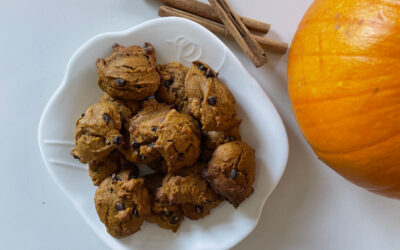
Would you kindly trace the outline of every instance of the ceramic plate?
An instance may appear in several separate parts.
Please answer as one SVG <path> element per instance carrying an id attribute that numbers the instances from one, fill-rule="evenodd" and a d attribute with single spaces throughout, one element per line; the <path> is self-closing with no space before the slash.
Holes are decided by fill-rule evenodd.
<path id="1" fill-rule="evenodd" d="M 285 128 L 277 111 L 264 91 L 233 54 L 217 37 L 201 26 L 185 19 L 172 17 L 170 18 L 154 19 L 124 31 L 101 34 L 91 39 L 78 49 L 69 61 L 63 81 L 46 106 L 41 118 L 38 131 L 39 145 L 44 162 L 55 181 L 62 188 L 89 225 L 108 246 L 114 249 L 224 249 L 232 247 L 246 237 L 257 225 L 264 203 L 279 181 L 284 171 L 288 155 L 288 142 Z M 98 101 L 101 94 L 97 81 L 95 61 L 99 57 L 105 57 L 113 51 L 111 47 L 115 42 L 125 46 L 134 45 L 142 45 L 147 41 L 152 43 L 156 50 L 158 64 L 177 61 L 189 67 L 193 60 L 202 60 L 218 71 L 220 77 L 233 93 L 238 103 L 238 116 L 243 119 L 240 131 L 244 140 L 256 149 L 256 179 L 254 185 L 255 192 L 236 209 L 226 202 L 211 211 L 211 215 L 197 221 L 185 220 L 177 233 L 162 229 L 156 225 L 145 223 L 139 232 L 123 239 L 116 239 L 110 236 L 97 216 L 93 200 L 95 191 L 87 172 L 87 167 L 71 157 L 70 152 L 74 145 L 75 120 L 91 105 Z"/>

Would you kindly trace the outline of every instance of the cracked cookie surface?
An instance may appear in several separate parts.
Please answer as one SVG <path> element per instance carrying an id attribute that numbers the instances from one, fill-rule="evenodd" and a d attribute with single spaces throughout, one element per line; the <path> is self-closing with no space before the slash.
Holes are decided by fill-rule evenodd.
<path id="1" fill-rule="evenodd" d="M 131 171 L 126 170 L 116 174 L 114 174 L 103 181 L 95 193 L 95 206 L 100 219 L 106 226 L 108 233 L 117 238 L 121 238 L 139 231 L 146 217 L 150 216 L 151 214 L 150 196 L 144 184 L 144 178 L 138 178 L 136 179 L 131 176 Z"/>
<path id="2" fill-rule="evenodd" d="M 156 193 L 159 187 L 161 187 L 163 176 L 159 174 L 152 174 L 144 177 L 145 179 L 145 184 L 148 189 L 150 194 L 152 198 L 152 205 L 151 209 L 152 213 L 146 220 L 152 223 L 156 223 L 162 228 L 169 229 L 176 233 L 180 225 L 184 218 L 184 216 L 179 206 L 174 204 L 162 203 L 156 199 Z"/>
<path id="3" fill-rule="evenodd" d="M 123 170 L 131 170 L 133 175 L 138 176 L 139 174 L 139 170 L 136 165 L 127 161 L 124 157 L 118 150 L 114 150 L 106 157 L 102 159 L 93 161 L 89 163 L 89 175 L 94 185 L 99 186 L 103 180 L 110 176 L 114 173 L 117 173 Z"/>
<path id="4" fill-rule="evenodd" d="M 154 49 L 150 43 L 145 43 L 144 48 L 138 46 L 124 47 L 117 44 L 113 45 L 113 52 L 109 57 L 98 59 L 96 64 L 98 73 L 98 84 L 101 89 L 113 97 L 128 100 L 142 100 L 149 96 L 152 96 L 158 88 L 160 83 L 160 77 L 156 69 L 156 61 Z"/>
<path id="5" fill-rule="evenodd" d="M 208 162 L 211 158 L 214 151 L 219 145 L 229 142 L 234 141 L 241 140 L 241 136 L 239 132 L 239 127 L 240 123 L 224 131 L 202 131 L 202 148 L 201 159 L 206 162 Z"/>
<path id="6" fill-rule="evenodd" d="M 75 147 L 71 153 L 74 157 L 79 159 L 81 163 L 88 163 L 105 157 L 121 143 L 122 137 L 120 133 L 121 125 L 121 120 L 120 115 L 116 106 L 109 103 L 100 102 L 93 105 L 84 113 L 81 116 L 76 122 L 75 143 Z"/>
<path id="7" fill-rule="evenodd" d="M 236 116 L 236 102 L 230 90 L 217 78 L 217 74 L 211 67 L 204 63 L 197 61 L 195 61 L 186 76 L 185 83 L 185 94 L 188 101 L 187 105 L 184 105 L 183 112 L 190 114 L 200 121 L 202 125 L 202 130 L 211 131 L 223 131 L 228 129 L 241 122 Z"/>
<path id="8" fill-rule="evenodd" d="M 100 102 L 103 102 L 110 103 L 116 106 L 120 114 L 122 123 L 127 121 L 137 113 L 139 109 L 139 103 L 135 101 L 129 100 L 125 100 L 116 99 L 105 93 L 101 96 Z"/>
<path id="9" fill-rule="evenodd" d="M 184 84 L 187 72 L 188 72 L 188 68 L 177 62 L 174 62 L 163 65 L 158 65 L 156 70 L 160 73 L 161 83 L 157 95 L 160 100 L 168 104 L 172 104 L 176 105 L 177 110 L 182 110 L 184 106 L 187 101 L 184 88 Z"/>
<path id="10" fill-rule="evenodd" d="M 144 102 L 142 110 L 134 117 L 130 120 L 129 127 L 129 140 L 119 147 L 128 160 L 136 163 L 149 164 L 158 163 L 163 158 L 167 167 L 167 172 L 173 172 L 183 167 L 193 165 L 197 160 L 200 154 L 200 130 L 195 120 L 188 115 L 180 113 L 166 104 L 159 103 L 154 99 Z"/>
<path id="11" fill-rule="evenodd" d="M 162 156 L 166 163 L 168 169 L 168 173 L 174 172 L 184 167 L 193 165 L 196 162 L 200 155 L 200 130 L 195 120 L 186 114 L 180 113 L 175 110 L 171 110 L 167 115 L 157 131 L 158 138 L 156 142 L 155 146 Z"/>
<path id="12" fill-rule="evenodd" d="M 221 201 L 221 199 L 211 188 L 206 181 L 202 178 L 200 173 L 204 167 L 203 163 L 197 163 L 195 166 L 184 168 L 173 174 L 166 175 L 163 179 L 162 185 L 157 192 L 156 197 L 161 203 L 176 204 L 181 208 L 185 216 L 192 220 L 196 220 L 204 217 L 209 214 L 211 209 L 219 205 Z"/>
<path id="13" fill-rule="evenodd" d="M 150 164 L 159 160 L 161 156 L 155 146 L 158 136 L 157 132 L 171 108 L 169 105 L 159 103 L 154 99 L 143 102 L 143 108 L 138 113 L 138 114 L 131 119 L 128 126 L 129 137 L 119 148 L 128 160 L 132 162 L 144 164 Z"/>
<path id="14" fill-rule="evenodd" d="M 233 141 L 235 142 L 230 142 L 220 145 L 215 151 L 207 167 L 203 170 L 202 175 L 210 184 L 214 191 L 223 197 L 236 208 L 248 197 L 252 194 L 253 190 L 252 185 L 255 178 L 255 151 L 246 143 L 242 141 Z"/>

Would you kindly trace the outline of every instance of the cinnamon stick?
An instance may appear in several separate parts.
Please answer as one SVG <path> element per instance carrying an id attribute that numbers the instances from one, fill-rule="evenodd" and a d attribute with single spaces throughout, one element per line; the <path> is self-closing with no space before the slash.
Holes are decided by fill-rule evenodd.
<path id="1" fill-rule="evenodd" d="M 211 6 L 205 3 L 200 2 L 196 0 L 159 0 L 164 4 L 181 10 L 186 11 L 199 16 L 221 23 L 222 23 L 219 17 Z M 264 34 L 268 32 L 271 26 L 270 24 L 266 23 L 260 21 L 245 17 L 239 16 L 242 21 L 247 28 L 251 30 L 260 32 Z"/>
<path id="2" fill-rule="evenodd" d="M 212 32 L 216 34 L 221 35 L 228 38 L 233 39 L 232 35 L 229 32 L 224 25 L 190 13 L 166 6 L 161 6 L 159 10 L 159 16 L 163 17 L 174 16 L 185 18 L 193 21 L 203 26 Z M 285 54 L 288 48 L 288 44 L 283 42 L 260 36 L 254 35 L 253 36 L 263 49 L 273 52 L 281 54 Z"/>
<path id="3" fill-rule="evenodd" d="M 250 59 L 254 63 L 256 67 L 259 67 L 266 63 L 267 61 L 266 53 L 254 38 L 253 38 L 248 30 L 237 15 L 232 11 L 230 7 L 225 0 L 208 0 L 211 5 L 215 10 L 215 11 L 230 33 L 236 41 L 243 51 Z"/>

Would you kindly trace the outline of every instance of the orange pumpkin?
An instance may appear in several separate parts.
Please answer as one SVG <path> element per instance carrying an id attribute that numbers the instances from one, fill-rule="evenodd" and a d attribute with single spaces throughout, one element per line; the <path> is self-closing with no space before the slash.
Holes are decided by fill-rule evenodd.
<path id="1" fill-rule="evenodd" d="M 290 49 L 288 71 L 289 93 L 296 118 L 304 135 L 320 159 L 348 180 L 373 192 L 395 198 L 400 198 L 400 0 L 315 0 L 300 23 Z"/>

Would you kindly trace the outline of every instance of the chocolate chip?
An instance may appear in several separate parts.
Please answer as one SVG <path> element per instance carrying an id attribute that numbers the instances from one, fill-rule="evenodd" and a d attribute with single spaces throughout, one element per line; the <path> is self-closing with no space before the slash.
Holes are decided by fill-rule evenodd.
<path id="1" fill-rule="evenodd" d="M 110 188 L 109 192 L 112 193 L 113 193 L 114 189 L 113 191 L 113 188 Z"/>
<path id="2" fill-rule="evenodd" d="M 142 89 L 144 87 L 140 85 L 134 85 L 133 87 L 137 88 L 138 89 Z"/>
<path id="3" fill-rule="evenodd" d="M 113 173 L 112 176 L 111 180 L 112 178 L 112 181 L 120 181 L 121 180 L 117 174 Z"/>
<path id="4" fill-rule="evenodd" d="M 85 115 L 85 113 L 82 113 L 81 116 L 82 119 Z"/>
<path id="5" fill-rule="evenodd" d="M 232 136 L 229 136 L 225 139 L 229 142 L 231 142 L 236 140 L 236 138 Z"/>
<path id="6" fill-rule="evenodd" d="M 148 144 L 147 147 L 149 147 L 151 150 L 154 146 L 154 144 L 152 143 Z"/>
<path id="7" fill-rule="evenodd" d="M 156 98 L 155 97 L 154 95 L 152 96 L 147 97 L 147 100 L 151 100 Z"/>
<path id="8" fill-rule="evenodd" d="M 80 158 L 76 155 L 73 153 L 70 154 L 72 155 L 74 159 L 76 159 L 80 160 Z"/>
<path id="9" fill-rule="evenodd" d="M 144 49 L 146 53 L 150 53 L 153 52 L 154 48 L 153 47 L 150 43 L 146 42 L 145 43 Z"/>
<path id="10" fill-rule="evenodd" d="M 140 148 L 141 144 L 139 143 L 135 140 L 133 140 L 131 144 L 132 147 L 137 149 Z"/>
<path id="11" fill-rule="evenodd" d="M 117 43 L 114 43 L 112 46 L 113 50 L 114 49 L 116 48 L 121 46 Z"/>
<path id="12" fill-rule="evenodd" d="M 207 99 L 207 103 L 212 106 L 215 106 L 217 102 L 217 97 L 215 96 L 209 96 Z"/>
<path id="13" fill-rule="evenodd" d="M 237 170 L 236 169 L 232 169 L 230 175 L 232 179 L 235 179 L 237 176 Z"/>
<path id="14" fill-rule="evenodd" d="M 106 124 L 108 124 L 111 119 L 111 117 L 107 114 L 105 113 L 103 116 L 103 118 Z"/>
<path id="15" fill-rule="evenodd" d="M 206 77 L 215 77 L 215 76 L 212 70 L 211 69 L 207 69 L 206 73 Z"/>
<path id="16" fill-rule="evenodd" d="M 198 64 L 198 66 L 197 66 L 199 70 L 203 71 L 207 69 L 203 64 Z"/>
<path id="17" fill-rule="evenodd" d="M 117 146 L 121 144 L 122 142 L 122 137 L 120 136 L 115 136 L 113 139 L 113 144 Z"/>
<path id="18" fill-rule="evenodd" d="M 144 156 L 146 155 L 140 154 L 139 155 L 139 156 L 142 162 L 143 161 L 144 161 L 146 157 Z"/>
<path id="19" fill-rule="evenodd" d="M 126 84 L 126 80 L 121 78 L 117 78 L 115 81 L 117 85 L 121 87 L 125 85 Z"/>
<path id="20" fill-rule="evenodd" d="M 170 223 L 173 224 L 177 224 L 180 220 L 180 216 L 175 216 L 171 219 Z"/>
<path id="21" fill-rule="evenodd" d="M 178 156 L 178 160 L 181 160 L 184 156 L 184 154 L 183 153 L 179 153 Z"/>
<path id="22" fill-rule="evenodd" d="M 171 211 L 167 211 L 163 210 L 161 213 L 162 216 L 167 218 L 171 216 L 172 214 L 172 212 Z"/>
<path id="23" fill-rule="evenodd" d="M 137 217 L 139 217 L 139 213 L 136 207 L 135 208 L 134 207 L 132 211 L 133 215 L 135 215 Z"/>
<path id="24" fill-rule="evenodd" d="M 174 80 L 173 78 L 172 78 L 168 80 L 164 80 L 163 85 L 164 83 L 164 86 L 168 88 L 169 87 L 173 84 Z"/>
<path id="25" fill-rule="evenodd" d="M 219 76 L 219 72 L 217 72 L 216 75 L 217 78 Z"/>
<path id="26" fill-rule="evenodd" d="M 211 200 L 209 200 L 207 199 L 205 203 L 208 205 L 211 205 Z"/>
<path id="27" fill-rule="evenodd" d="M 139 176 L 139 170 L 136 166 L 130 173 L 129 175 L 129 179 L 137 179 Z"/>
<path id="28" fill-rule="evenodd" d="M 202 206 L 198 206 L 198 204 L 195 208 L 197 213 L 200 214 L 204 213 L 203 212 L 203 207 Z"/>
<path id="29" fill-rule="evenodd" d="M 154 132 L 156 132 L 158 128 L 157 126 L 153 126 L 151 130 Z"/>
<path id="30" fill-rule="evenodd" d="M 121 211 L 125 209 L 125 205 L 122 203 L 118 202 L 117 204 L 116 202 L 115 208 L 117 211 Z"/>

